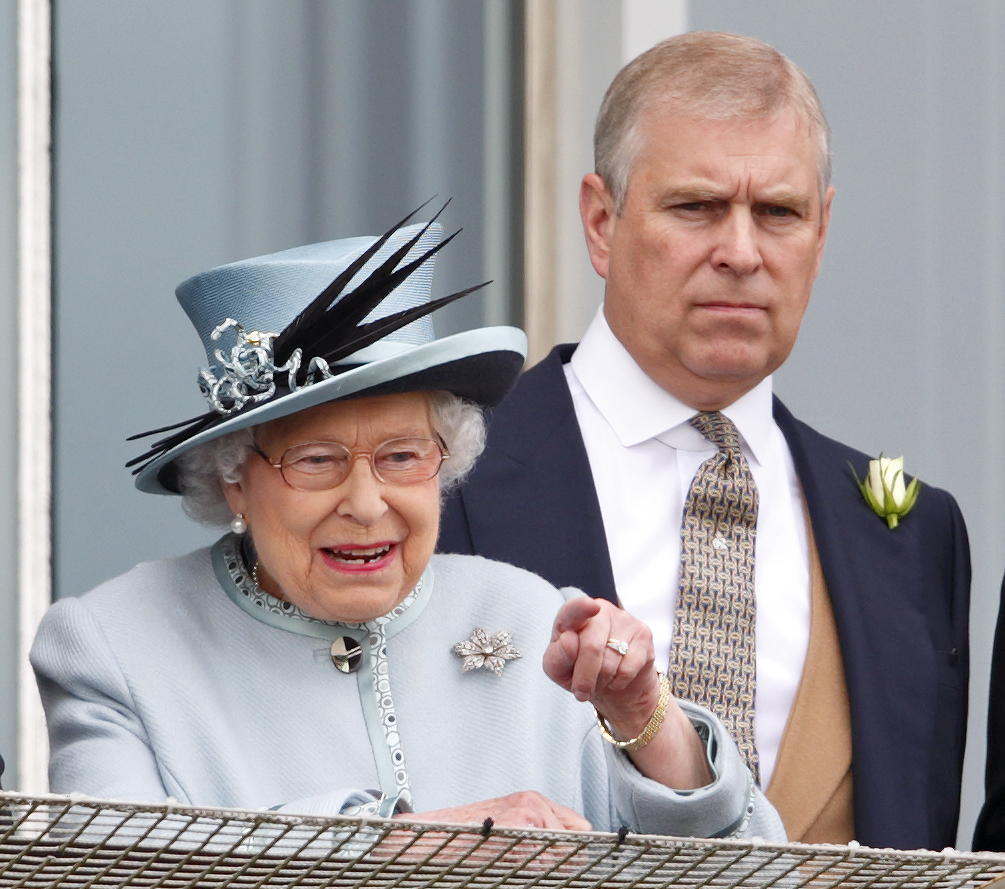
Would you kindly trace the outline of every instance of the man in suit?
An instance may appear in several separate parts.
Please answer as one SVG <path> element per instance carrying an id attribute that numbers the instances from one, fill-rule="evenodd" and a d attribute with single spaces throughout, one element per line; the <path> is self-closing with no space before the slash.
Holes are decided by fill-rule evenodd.
<path id="1" fill-rule="evenodd" d="M 788 358 L 823 255 L 832 202 L 827 124 L 812 85 L 793 63 L 759 41 L 722 34 L 694 33 L 667 40 L 626 66 L 611 85 L 600 111 L 595 138 L 596 170 L 581 183 L 580 207 L 591 264 L 606 281 L 604 303 L 579 346 L 560 346 L 524 376 L 490 418 L 487 452 L 443 516 L 439 548 L 513 562 L 566 586 L 617 602 L 647 622 L 678 696 L 729 700 L 727 718 L 781 816 L 791 839 L 937 849 L 955 843 L 965 733 L 968 668 L 969 551 L 962 516 L 950 495 L 924 485 L 913 509 L 894 530 L 866 504 L 852 472 L 865 477 L 869 458 L 798 422 L 772 394 L 771 373 Z M 749 531 L 733 511 L 706 522 L 701 511 L 730 472 Z M 696 636 L 729 646 L 714 671 L 715 653 L 690 656 Z"/>

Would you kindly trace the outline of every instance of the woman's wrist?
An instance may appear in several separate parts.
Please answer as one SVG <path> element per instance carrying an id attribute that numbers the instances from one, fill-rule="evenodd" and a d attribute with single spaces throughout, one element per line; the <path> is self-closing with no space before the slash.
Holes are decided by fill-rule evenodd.
<path id="1" fill-rule="evenodd" d="M 658 672 L 658 699 L 654 710 L 646 723 L 637 735 L 624 740 L 619 740 L 608 726 L 605 717 L 594 707 L 599 729 L 602 735 L 607 742 L 620 749 L 630 751 L 638 750 L 646 746 L 656 735 L 662 727 L 671 698 L 669 682 L 663 673 Z"/>

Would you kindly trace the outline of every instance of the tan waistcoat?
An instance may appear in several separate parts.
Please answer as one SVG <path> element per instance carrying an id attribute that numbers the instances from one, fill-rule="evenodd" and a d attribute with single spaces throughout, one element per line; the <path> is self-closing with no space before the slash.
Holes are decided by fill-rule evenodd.
<path id="1" fill-rule="evenodd" d="M 809 843 L 845 843 L 854 839 L 851 719 L 841 651 L 832 609 L 808 516 L 806 520 L 809 555 L 811 599 L 811 625 L 806 662 L 780 747 L 775 769 L 766 795 L 779 812 L 790 840 Z"/>

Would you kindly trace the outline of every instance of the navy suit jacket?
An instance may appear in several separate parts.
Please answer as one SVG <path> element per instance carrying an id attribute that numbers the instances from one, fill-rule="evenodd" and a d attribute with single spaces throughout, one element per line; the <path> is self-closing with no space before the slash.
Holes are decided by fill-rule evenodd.
<path id="1" fill-rule="evenodd" d="M 976 851 L 1005 851 L 1005 580 L 1003 580 L 992 659 L 989 696 L 985 782 L 986 798 L 976 825 L 972 848 Z"/>
<path id="2" fill-rule="evenodd" d="M 821 435 L 797 419 L 776 399 L 773 414 L 787 441 L 803 489 L 839 633 L 850 700 L 853 741 L 854 815 L 857 841 L 871 846 L 938 849 L 955 844 L 967 713 L 970 559 L 964 521 L 951 495 L 924 485 L 914 509 L 893 532 L 869 509 L 855 483 L 849 464 L 864 478 L 869 457 Z M 593 596 L 616 601 L 613 575 L 599 506 L 584 445 L 562 367 L 576 346 L 560 346 L 519 380 L 513 392 L 489 417 L 488 448 L 463 488 L 447 502 L 441 524 L 440 551 L 476 554 L 512 563 L 538 573 L 557 586 L 576 586 Z"/>

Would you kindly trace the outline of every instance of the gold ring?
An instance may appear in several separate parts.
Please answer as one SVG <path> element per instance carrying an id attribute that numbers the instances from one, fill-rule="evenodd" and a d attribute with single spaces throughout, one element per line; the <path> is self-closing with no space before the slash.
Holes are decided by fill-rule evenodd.
<path id="1" fill-rule="evenodd" d="M 606 644 L 608 648 L 623 656 L 627 655 L 629 648 L 629 643 L 613 638 L 609 638 Z"/>

